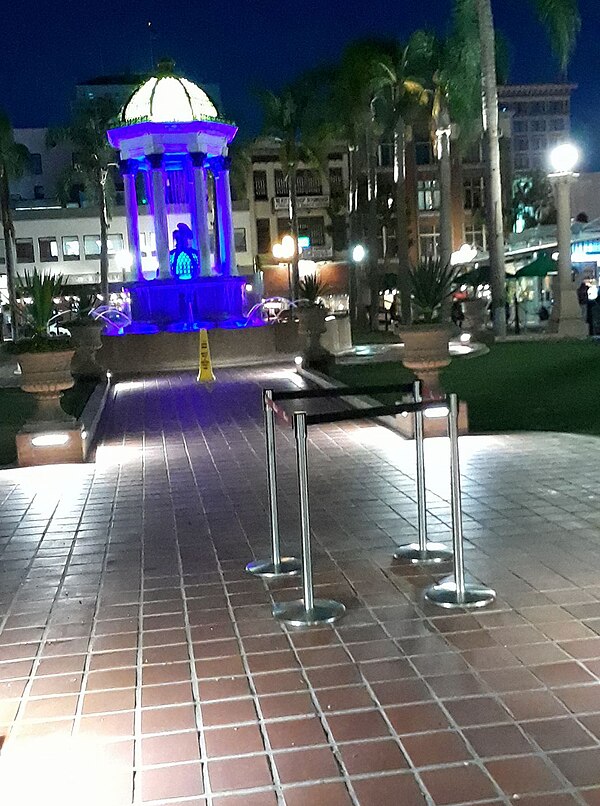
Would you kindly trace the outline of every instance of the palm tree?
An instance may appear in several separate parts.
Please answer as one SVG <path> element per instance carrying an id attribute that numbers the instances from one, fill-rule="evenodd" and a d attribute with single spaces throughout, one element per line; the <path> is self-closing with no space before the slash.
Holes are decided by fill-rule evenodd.
<path id="1" fill-rule="evenodd" d="M 283 88 L 280 93 L 265 90 L 259 95 L 263 108 L 264 119 L 263 126 L 263 134 L 277 141 L 279 151 L 278 158 L 283 170 L 288 192 L 288 212 L 291 235 L 294 240 L 295 248 L 292 260 L 292 289 L 295 300 L 299 295 L 299 270 L 297 176 L 300 164 L 320 169 L 326 161 L 330 139 L 322 112 L 319 77 L 320 69 L 305 74 L 292 83 Z"/>
<path id="2" fill-rule="evenodd" d="M 13 129 L 9 119 L 5 113 L 0 110 L 0 212 L 2 219 L 2 226 L 5 244 L 5 255 L 7 275 L 7 285 L 11 322 L 12 337 L 16 340 L 18 323 L 18 311 L 16 299 L 15 235 L 14 226 L 10 204 L 10 178 L 18 178 L 26 171 L 30 158 L 30 154 L 26 146 L 15 142 Z"/>
<path id="3" fill-rule="evenodd" d="M 474 7 L 477 15 L 478 29 L 481 57 L 483 96 L 483 116 L 486 144 L 487 221 L 494 328 L 496 335 L 506 335 L 506 325 L 504 308 L 505 286 L 504 246 L 500 160 L 495 42 L 492 0 L 457 0 L 459 13 L 472 14 Z M 551 43 L 560 63 L 561 69 L 565 71 L 581 25 L 577 0 L 532 0 L 539 18 L 547 30 Z"/>
<path id="4" fill-rule="evenodd" d="M 381 134 L 381 126 L 376 111 L 376 99 L 381 82 L 381 63 L 389 63 L 396 48 L 396 43 L 385 40 L 367 39 L 353 42 L 347 46 L 335 71 L 329 110 L 337 138 L 347 144 L 349 172 L 348 207 L 349 239 L 351 245 L 361 238 L 365 238 L 367 246 L 367 257 L 371 302 L 371 324 L 375 326 L 378 304 L 379 284 L 377 276 L 379 252 L 377 210 L 376 152 Z M 351 292 L 350 310 L 353 323 L 365 327 L 363 299 L 365 292 L 365 277 L 357 265 L 351 278 Z"/>
<path id="5" fill-rule="evenodd" d="M 401 303 L 401 320 L 408 325 L 411 319 L 411 294 L 406 182 L 406 158 L 407 122 L 413 120 L 416 113 L 428 103 L 429 97 L 425 84 L 433 38 L 424 32 L 418 30 L 410 38 L 406 46 L 396 45 L 387 58 L 379 63 L 380 75 L 375 81 L 377 99 L 383 102 L 384 127 L 393 134 L 393 161 L 395 196 L 394 204 L 396 224 L 396 235 L 398 266 L 398 285 Z"/>
<path id="6" fill-rule="evenodd" d="M 101 97 L 96 99 L 86 100 L 76 105 L 71 123 L 65 127 L 51 130 L 48 136 L 48 144 L 52 146 L 62 142 L 67 142 L 72 146 L 74 153 L 74 164 L 64 178 L 65 184 L 69 189 L 77 185 L 82 186 L 92 202 L 98 206 L 100 230 L 100 270 L 101 292 L 107 304 L 109 297 L 108 271 L 109 267 L 108 252 L 108 234 L 114 190 L 114 181 L 113 170 L 116 165 L 116 152 L 110 147 L 106 135 L 107 130 L 116 118 L 118 113 L 118 108 L 114 100 L 108 97 Z"/>

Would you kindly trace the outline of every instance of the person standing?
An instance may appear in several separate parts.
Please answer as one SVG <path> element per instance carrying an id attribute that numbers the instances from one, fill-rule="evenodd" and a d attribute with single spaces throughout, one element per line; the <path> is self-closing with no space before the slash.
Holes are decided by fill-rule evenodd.
<path id="1" fill-rule="evenodd" d="M 583 281 L 578 288 L 577 293 L 578 301 L 580 306 L 582 317 L 587 322 L 588 314 L 588 285 Z"/>

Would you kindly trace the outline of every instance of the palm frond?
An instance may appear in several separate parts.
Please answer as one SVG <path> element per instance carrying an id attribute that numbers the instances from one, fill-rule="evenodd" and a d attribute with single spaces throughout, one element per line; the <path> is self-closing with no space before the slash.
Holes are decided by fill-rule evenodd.
<path id="1" fill-rule="evenodd" d="M 440 259 L 432 256 L 428 256 L 421 259 L 417 265 L 410 268 L 409 273 L 412 295 L 412 301 L 417 313 L 416 320 L 428 323 L 436 321 L 443 303 L 453 292 L 453 283 L 457 270 L 453 265 L 442 263 Z"/>
<path id="2" fill-rule="evenodd" d="M 552 47 L 559 61 L 561 69 L 565 70 L 576 43 L 577 36 L 581 28 L 581 20 L 577 0 L 534 0 L 534 4 L 538 17 L 548 32 Z"/>

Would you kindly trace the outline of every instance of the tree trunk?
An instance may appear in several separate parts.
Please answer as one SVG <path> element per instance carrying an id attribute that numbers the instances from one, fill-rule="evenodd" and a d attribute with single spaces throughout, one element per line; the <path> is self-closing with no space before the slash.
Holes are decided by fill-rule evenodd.
<path id="1" fill-rule="evenodd" d="M 296 165 L 289 165 L 288 182 L 289 208 L 289 218 L 291 234 L 294 241 L 294 254 L 291 261 L 292 273 L 292 287 L 294 299 L 300 299 L 299 276 L 298 218 L 297 189 L 297 172 Z"/>
<path id="2" fill-rule="evenodd" d="M 368 127 L 365 134 L 366 154 L 367 194 L 367 230 L 368 252 L 367 259 L 369 267 L 369 283 L 371 296 L 370 301 L 370 329 L 375 332 L 378 328 L 379 297 L 378 256 L 379 252 L 378 235 L 377 200 L 376 156 L 376 141 L 372 131 Z"/>
<path id="3" fill-rule="evenodd" d="M 18 311 L 17 300 L 15 254 L 14 229 L 11 213 L 9 183 L 6 169 L 3 165 L 0 169 L 0 203 L 2 219 L 2 223 L 5 245 L 5 255 L 7 278 L 7 288 L 11 321 L 11 331 L 13 340 L 16 341 L 18 337 Z"/>
<path id="4" fill-rule="evenodd" d="M 499 137 L 497 86 L 495 59 L 495 38 L 491 0 L 477 0 L 477 6 L 480 42 L 483 90 L 483 120 L 485 136 L 485 170 L 487 235 L 489 257 L 494 331 L 496 336 L 506 336 L 505 301 L 505 279 L 504 244 Z"/>
<path id="5" fill-rule="evenodd" d="M 405 125 L 403 119 L 399 116 L 394 133 L 394 147 L 393 151 L 394 165 L 395 195 L 396 230 L 397 255 L 398 259 L 398 287 L 400 294 L 400 314 L 402 323 L 406 325 L 410 324 L 412 319 L 409 246 L 406 183 L 406 146 Z"/>
<path id="6" fill-rule="evenodd" d="M 415 141 L 412 130 L 412 126 L 405 126 L 405 167 L 406 171 L 405 186 L 407 205 L 407 212 L 409 236 L 409 259 L 412 265 L 417 265 L 420 256 L 418 205 L 418 184 Z"/>
<path id="7" fill-rule="evenodd" d="M 98 195 L 100 211 L 100 273 L 101 293 L 105 305 L 109 305 L 109 269 L 108 246 L 108 215 L 106 193 L 106 183 L 101 176 L 98 182 Z"/>
<path id="8" fill-rule="evenodd" d="M 360 266 L 352 260 L 352 250 L 356 244 L 357 232 L 356 234 L 357 180 L 355 146 L 348 144 L 348 192 L 347 199 L 348 221 L 348 275 L 349 309 L 351 328 L 356 328 L 360 324 L 359 301 L 359 279 Z"/>
<path id="9" fill-rule="evenodd" d="M 436 133 L 437 145 L 437 153 L 439 164 L 440 192 L 440 261 L 444 266 L 449 264 L 452 256 L 452 188 L 450 141 L 450 127 L 449 122 L 440 115 L 439 127 Z"/>

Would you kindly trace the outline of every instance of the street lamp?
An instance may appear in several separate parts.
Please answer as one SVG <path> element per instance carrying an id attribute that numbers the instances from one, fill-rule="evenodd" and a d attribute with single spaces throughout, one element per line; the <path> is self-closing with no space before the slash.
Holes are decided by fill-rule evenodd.
<path id="1" fill-rule="evenodd" d="M 363 244 L 357 243 L 351 248 L 350 253 L 351 259 L 355 266 L 355 271 L 349 271 L 349 311 L 351 323 L 354 325 L 360 324 L 360 309 L 359 290 L 363 284 L 358 282 L 358 276 L 362 275 L 362 270 L 363 264 L 367 257 L 367 250 Z"/>
<path id="2" fill-rule="evenodd" d="M 272 248 L 272 253 L 274 258 L 287 265 L 288 273 L 288 289 L 290 305 L 293 301 L 292 276 L 291 278 L 292 260 L 296 252 L 294 239 L 291 235 L 286 235 L 282 238 L 281 243 L 275 243 Z"/>
<path id="3" fill-rule="evenodd" d="M 558 276 L 551 319 L 551 330 L 565 337 L 581 337 L 587 335 L 587 327 L 581 316 L 581 311 L 572 279 L 570 189 L 578 175 L 574 171 L 579 159 L 579 152 L 575 145 L 567 142 L 556 146 L 550 153 L 549 160 L 552 171 L 549 175 L 555 198 L 557 218 Z"/>

